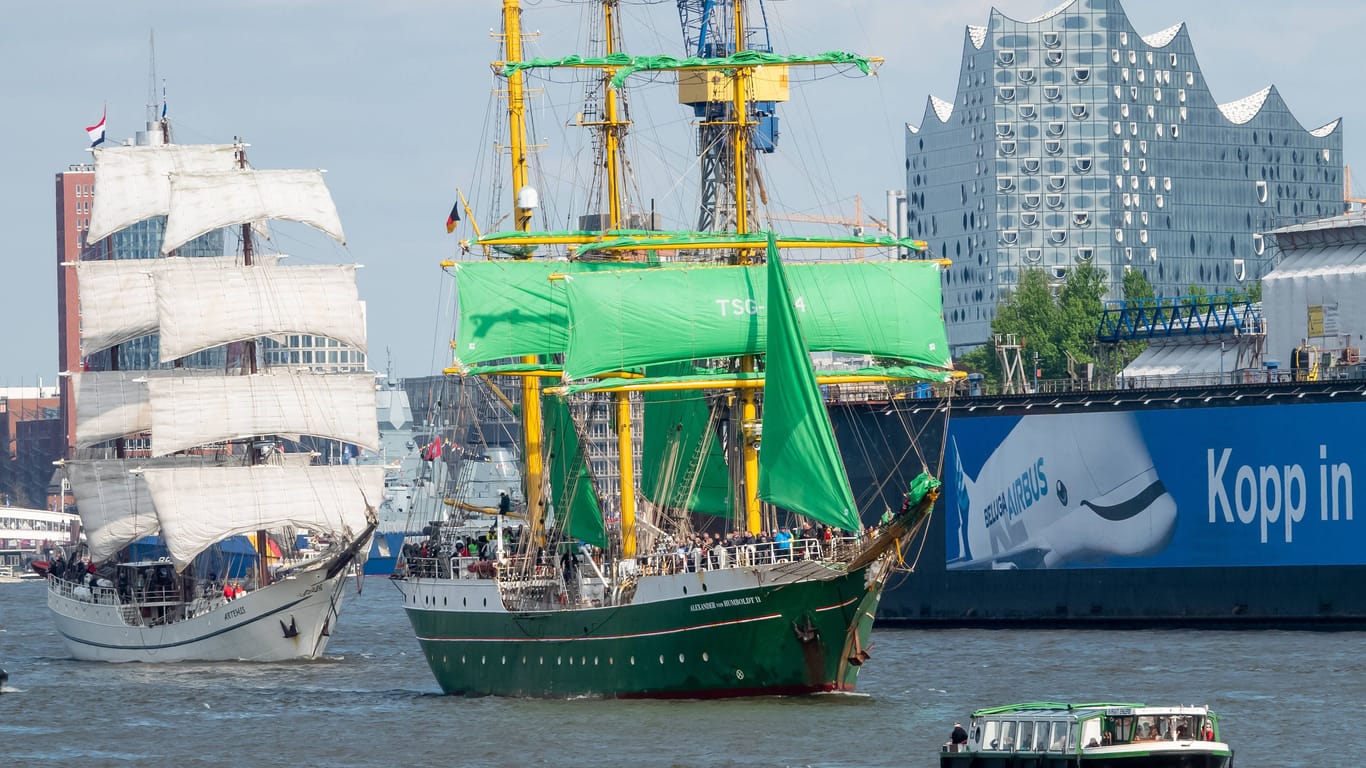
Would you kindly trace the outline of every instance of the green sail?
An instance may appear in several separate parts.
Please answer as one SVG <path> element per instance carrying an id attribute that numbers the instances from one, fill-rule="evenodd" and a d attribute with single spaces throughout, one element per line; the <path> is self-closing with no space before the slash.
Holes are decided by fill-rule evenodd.
<path id="1" fill-rule="evenodd" d="M 767 278 L 763 267 L 718 266 L 698 268 L 613 271 L 579 275 L 565 286 L 572 332 L 563 365 L 568 378 L 575 379 L 659 363 L 763 353 L 767 334 L 765 318 Z M 936 261 L 804 263 L 787 267 L 797 316 L 811 349 L 895 358 L 931 368 L 949 368 L 950 356 L 942 314 L 941 269 Z"/>
<path id="2" fill-rule="evenodd" d="M 580 443 L 567 404 L 561 397 L 543 396 L 542 407 L 547 464 L 550 480 L 550 502 L 555 516 L 555 524 L 570 537 L 601 547 L 607 547 L 607 538 L 604 523 Z"/>
<path id="3" fill-rule="evenodd" d="M 682 509 L 719 517 L 732 517 L 731 483 L 725 459 L 725 447 L 710 428 L 710 412 L 703 393 L 698 391 L 645 392 L 642 455 L 640 485 L 643 494 L 659 507 Z M 650 376 L 671 376 L 691 374 L 695 367 L 689 362 L 654 367 L 646 373 Z"/>
<path id="4" fill-rule="evenodd" d="M 550 281 L 552 274 L 575 274 L 600 270 L 620 270 L 649 265 L 626 262 L 568 262 L 519 260 L 458 262 L 454 266 L 460 312 L 453 355 L 458 366 L 531 355 L 559 354 L 565 350 L 568 336 L 568 318 L 565 301 L 564 281 Z"/>
<path id="5" fill-rule="evenodd" d="M 759 453 L 759 498 L 785 509 L 851 531 L 860 530 L 860 520 L 820 392 L 777 248 L 770 238 L 768 249 L 767 323 L 770 343 L 765 361 L 766 379 L 762 415 L 762 440 Z"/>

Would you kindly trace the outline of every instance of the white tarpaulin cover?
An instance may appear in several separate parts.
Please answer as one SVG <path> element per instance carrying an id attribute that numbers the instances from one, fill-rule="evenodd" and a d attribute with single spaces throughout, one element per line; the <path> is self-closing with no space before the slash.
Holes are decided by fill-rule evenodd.
<path id="1" fill-rule="evenodd" d="M 170 174 L 231 170 L 237 166 L 236 145 L 182 145 L 169 144 L 152 146 L 117 146 L 94 149 L 96 194 L 92 206 L 86 241 L 93 244 L 113 233 L 140 221 L 168 213 L 170 209 Z"/>
<path id="2" fill-rule="evenodd" d="M 165 273 L 156 280 L 161 360 L 172 360 L 218 345 L 267 336 L 295 333 L 330 337 L 363 351 L 366 347 L 364 310 L 357 293 L 354 265 L 303 265 L 299 266 L 260 266 L 229 268 L 221 270 Z"/>
<path id="3" fill-rule="evenodd" d="M 258 170 L 244 169 L 214 173 L 173 174 L 171 182 L 171 205 L 161 250 L 166 254 L 196 237 L 221 228 L 262 220 L 278 219 L 300 222 L 317 228 L 344 245 L 345 238 L 335 205 L 319 170 Z"/>
<path id="4" fill-rule="evenodd" d="M 143 473 L 160 523 L 163 539 L 178 570 L 183 570 L 199 552 L 232 535 L 291 526 L 358 535 L 367 524 L 367 508 L 377 509 L 382 500 L 384 468 L 380 465 L 292 466 L 261 465 L 255 466 L 172 468 L 147 468 Z"/>
<path id="5" fill-rule="evenodd" d="M 1164 383 L 1184 385 L 1213 384 L 1219 380 L 1221 373 L 1231 373 L 1238 365 L 1238 354 L 1233 345 L 1227 344 L 1222 347 L 1217 340 L 1212 343 L 1185 343 L 1151 344 L 1123 369 L 1122 379 L 1146 386 L 1158 386 Z"/>
<path id="6" fill-rule="evenodd" d="M 303 434 L 339 440 L 374 450 L 379 448 L 378 428 L 375 413 L 374 375 L 370 374 L 323 375 L 287 371 L 243 376 L 191 377 L 159 377 L 146 382 L 151 398 L 152 454 L 163 455 L 215 442 L 247 438 L 258 435 Z"/>
<path id="7" fill-rule="evenodd" d="M 81 313 L 81 339 L 82 355 L 87 355 L 157 331 L 157 319 L 154 280 L 156 276 L 178 270 L 210 270 L 240 266 L 241 257 L 211 257 L 207 258 L 178 258 L 82 261 L 75 263 Z M 256 264 L 274 265 L 281 256 L 273 254 L 255 256 Z"/>
<path id="8" fill-rule="evenodd" d="M 1262 279 L 1264 312 L 1267 319 L 1266 358 L 1280 361 L 1282 368 L 1289 368 L 1292 350 L 1306 340 L 1326 351 L 1366 346 L 1366 265 L 1366 218 L 1357 213 L 1276 231 L 1277 242 L 1282 251 L 1282 262 Z M 1318 325 L 1311 336 L 1309 314 L 1315 312 Z"/>

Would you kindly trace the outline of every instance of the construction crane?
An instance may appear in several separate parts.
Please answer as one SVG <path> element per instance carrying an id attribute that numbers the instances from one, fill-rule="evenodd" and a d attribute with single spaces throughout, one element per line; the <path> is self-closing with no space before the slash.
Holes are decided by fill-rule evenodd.
<path id="1" fill-rule="evenodd" d="M 1359 206 L 1358 210 L 1366 210 L 1366 198 L 1353 197 L 1353 192 L 1351 182 L 1351 177 L 1350 166 L 1344 166 L 1344 201 L 1347 211 L 1351 211 L 1353 204 Z"/>
<path id="2" fill-rule="evenodd" d="M 700 159 L 701 194 L 698 231 L 732 231 L 736 221 L 733 192 L 735 181 L 734 164 L 726 134 L 734 125 L 732 81 L 728 75 L 713 71 L 678 74 L 679 103 L 692 107 L 698 122 L 698 151 Z M 747 0 L 677 0 L 687 55 L 708 58 L 729 56 L 739 50 L 772 51 L 763 0 L 757 0 L 757 14 L 744 14 L 743 39 L 737 40 L 735 3 Z M 764 67 L 753 75 L 749 106 L 754 124 L 749 146 L 766 153 L 774 153 L 778 137 L 778 119 L 775 113 L 776 103 L 788 100 L 788 73 L 786 67 Z"/>
<path id="3" fill-rule="evenodd" d="M 849 227 L 855 236 L 861 236 L 866 228 L 871 227 L 882 233 L 889 233 L 889 228 L 887 222 L 873 217 L 864 215 L 861 205 L 861 197 L 855 195 L 855 214 L 853 218 L 794 213 L 766 213 L 767 218 L 771 221 L 785 221 L 822 223 Z"/>

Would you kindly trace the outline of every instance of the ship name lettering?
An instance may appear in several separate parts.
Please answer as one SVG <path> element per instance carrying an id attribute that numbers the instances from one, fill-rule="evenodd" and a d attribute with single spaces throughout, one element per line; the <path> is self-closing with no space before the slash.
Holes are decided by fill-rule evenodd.
<path id="1" fill-rule="evenodd" d="M 1282 523 L 1284 543 L 1293 543 L 1293 526 L 1303 520 L 1311 495 L 1305 470 L 1301 464 L 1266 465 L 1254 466 L 1243 464 L 1232 470 L 1232 481 L 1228 479 L 1233 449 L 1223 447 L 1216 460 L 1216 449 L 1207 449 L 1208 523 L 1240 523 L 1246 525 L 1258 522 L 1261 543 L 1267 543 L 1272 525 Z M 1329 463 L 1327 445 L 1319 445 L 1318 485 L 1319 518 L 1323 521 L 1352 520 L 1354 515 L 1352 473 L 1349 463 Z"/>
<path id="2" fill-rule="evenodd" d="M 756 315 L 763 311 L 763 307 L 756 299 L 750 298 L 743 299 L 738 298 L 730 299 L 716 299 L 715 302 L 718 306 L 722 317 L 737 316 L 749 316 Z"/>
<path id="3" fill-rule="evenodd" d="M 237 607 L 224 613 L 224 621 L 230 621 L 245 615 L 246 611 L 246 607 Z"/>
<path id="4" fill-rule="evenodd" d="M 710 601 L 702 603 L 695 603 L 689 609 L 694 612 L 719 608 L 756 604 L 762 602 L 762 598 L 758 596 L 746 596 L 717 601 Z"/>

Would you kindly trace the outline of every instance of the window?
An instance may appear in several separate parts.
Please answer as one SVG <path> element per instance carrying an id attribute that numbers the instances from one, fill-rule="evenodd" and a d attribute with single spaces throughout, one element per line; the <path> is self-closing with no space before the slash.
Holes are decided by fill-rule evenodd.
<path id="1" fill-rule="evenodd" d="M 1157 262 L 1157 249 L 1154 247 L 1149 247 L 1149 258 L 1151 262 Z"/>
<path id="2" fill-rule="evenodd" d="M 1048 188 L 1055 191 L 1061 191 L 1065 189 L 1066 185 L 1066 176 L 1054 175 L 1056 176 L 1050 176 L 1048 183 Z"/>
<path id="3" fill-rule="evenodd" d="M 1253 233 L 1252 238 L 1254 252 L 1258 255 L 1262 255 L 1264 252 L 1264 239 L 1262 234 L 1258 233 Z"/>
<path id="4" fill-rule="evenodd" d="M 1014 50 L 1004 49 L 998 51 L 996 56 L 998 64 L 1002 66 L 1013 66 L 1015 59 Z"/>
<path id="5" fill-rule="evenodd" d="M 1024 173 L 1031 174 L 1038 173 L 1040 166 L 1040 160 L 1037 158 L 1032 158 L 1021 161 L 1021 169 Z"/>
<path id="6" fill-rule="evenodd" d="M 1065 123 L 1058 121 L 1048 123 L 1046 130 L 1047 136 L 1058 137 L 1063 136 L 1065 131 Z"/>
<path id="7" fill-rule="evenodd" d="M 1036 82 L 1036 76 L 1035 71 L 1031 68 L 1018 70 L 1017 75 L 1019 82 L 1027 84 L 1032 84 Z"/>
<path id="8" fill-rule="evenodd" d="M 1148 240 L 1148 231 L 1145 229 L 1139 231 L 1139 239 L 1142 244 L 1147 244 Z"/>
<path id="9" fill-rule="evenodd" d="M 1047 65 L 1055 67 L 1060 65 L 1063 61 L 1064 57 L 1062 51 L 1053 50 L 1045 52 L 1044 58 Z"/>
<path id="10" fill-rule="evenodd" d="M 1034 105 L 1030 104 L 1023 104 L 1018 107 L 1018 111 L 1021 118 L 1028 120 L 1033 120 L 1038 116 Z"/>
<path id="11" fill-rule="evenodd" d="M 1067 239 L 1067 231 L 1060 229 L 1050 230 L 1049 239 L 1050 243 L 1059 245 L 1065 243 Z"/>
<path id="12" fill-rule="evenodd" d="M 1179 138 L 1179 127 L 1175 124 L 1170 125 L 1170 134 L 1173 139 Z"/>
<path id="13" fill-rule="evenodd" d="M 1171 177 L 1163 177 L 1162 184 L 1164 191 L 1171 191 L 1172 187 L 1172 182 Z"/>
<path id="14" fill-rule="evenodd" d="M 1185 81 L 1188 86 L 1193 86 L 1194 82 L 1193 72 L 1188 70 L 1185 74 Z"/>
<path id="15" fill-rule="evenodd" d="M 1042 36 L 1042 40 L 1045 47 L 1050 49 L 1060 47 L 1061 43 L 1061 35 L 1056 32 L 1045 32 Z"/>
<path id="16" fill-rule="evenodd" d="M 1042 249 L 1038 248 L 1027 248 L 1025 251 L 1025 260 L 1031 263 L 1040 263 L 1042 256 Z"/>
<path id="17" fill-rule="evenodd" d="M 1060 86 L 1045 86 L 1043 89 L 1043 93 L 1046 100 L 1050 102 L 1058 102 L 1061 98 L 1061 90 Z"/>
<path id="18" fill-rule="evenodd" d="M 1003 86 L 998 89 L 998 100 L 1002 102 L 1012 102 L 1015 98 L 1016 94 L 1016 90 L 1014 86 Z"/>
<path id="19" fill-rule="evenodd" d="M 1085 211 L 1077 211 L 1073 213 L 1073 225 L 1082 228 L 1089 227 L 1090 223 L 1090 219 L 1089 212 Z"/>
<path id="20" fill-rule="evenodd" d="M 1246 279 L 1245 260 L 1236 258 L 1233 261 L 1233 272 L 1235 280 L 1241 282 Z"/>
<path id="21" fill-rule="evenodd" d="M 1076 119 L 1086 119 L 1088 116 L 1088 110 L 1086 104 L 1073 104 L 1071 107 L 1071 115 Z"/>
<path id="22" fill-rule="evenodd" d="M 1014 138 L 1014 128 L 1012 124 L 1007 122 L 1002 123 L 996 123 L 996 133 L 998 137 L 1005 138 Z"/>
<path id="23" fill-rule="evenodd" d="M 1021 203 L 1024 208 L 1032 210 L 1039 207 L 1041 199 L 1040 195 L 1036 193 L 1028 193 L 1023 195 Z"/>
<path id="24" fill-rule="evenodd" d="M 1114 230 L 1114 238 L 1116 243 L 1123 243 L 1123 230 L 1118 228 Z"/>
<path id="25" fill-rule="evenodd" d="M 1185 120 L 1188 118 L 1187 107 L 1182 105 L 1179 109 L 1179 117 L 1181 120 Z"/>
<path id="26" fill-rule="evenodd" d="M 1015 245 L 1018 241 L 1018 231 L 1014 229 L 1003 229 L 1000 234 L 1000 240 L 1002 244 L 1009 245 Z"/>
<path id="27" fill-rule="evenodd" d="M 1266 203 L 1268 199 L 1268 186 L 1266 180 L 1257 180 L 1255 184 L 1257 198 L 1260 203 Z"/>
<path id="28" fill-rule="evenodd" d="M 1078 261 L 1089 262 L 1093 259 L 1093 247 L 1078 247 L 1076 252 Z"/>
<path id="29" fill-rule="evenodd" d="M 1057 139 L 1046 139 L 1044 142 L 1045 151 L 1051 155 L 1057 155 L 1061 153 L 1062 149 L 1061 141 Z"/>
<path id="30" fill-rule="evenodd" d="M 1178 62 L 1176 53 L 1170 53 L 1169 56 L 1169 66 L 1173 68 L 1177 66 Z"/>
<path id="31" fill-rule="evenodd" d="M 1045 201 L 1048 208 L 1055 210 L 1060 210 L 1063 206 L 1064 200 L 1061 194 L 1051 193 L 1046 195 Z"/>
<path id="32" fill-rule="evenodd" d="M 1153 98 L 1155 102 L 1160 102 L 1162 98 L 1162 93 L 1161 88 L 1155 87 L 1153 90 Z"/>
<path id="33" fill-rule="evenodd" d="M 1129 117 L 1129 104 L 1121 104 L 1121 117 L 1125 118 Z"/>
<path id="34" fill-rule="evenodd" d="M 1026 227 L 1032 228 L 1037 227 L 1039 220 L 1038 213 L 1030 211 L 1021 214 L 1021 224 Z"/>
<path id="35" fill-rule="evenodd" d="M 1186 101 L 1186 92 L 1184 88 L 1178 90 L 1178 101 L 1184 104 Z"/>
<path id="36" fill-rule="evenodd" d="M 1111 56 L 1112 62 L 1119 63 L 1121 59 L 1121 52 L 1117 49 L 1112 49 Z"/>
<path id="37" fill-rule="evenodd" d="M 1054 280 L 1065 280 L 1067 275 L 1067 268 L 1062 266 L 1055 266 L 1050 269 Z"/>
<path id="38" fill-rule="evenodd" d="M 1157 194 L 1155 198 L 1156 207 L 1160 209 L 1164 207 L 1164 196 L 1161 194 Z"/>
<path id="39" fill-rule="evenodd" d="M 997 177 L 997 189 L 1001 192 L 1012 192 L 1015 188 L 1015 184 L 1013 178 L 1009 177 Z"/>
<path id="40" fill-rule="evenodd" d="M 1074 68 L 1072 76 L 1073 81 L 1079 83 L 1084 83 L 1089 81 L 1090 69 L 1085 67 L 1077 67 L 1079 68 Z"/>
<path id="41" fill-rule="evenodd" d="M 998 143 L 998 148 L 1001 154 L 1005 156 L 1013 156 L 1016 151 L 1016 142 L 1013 140 L 1003 140 Z"/>

